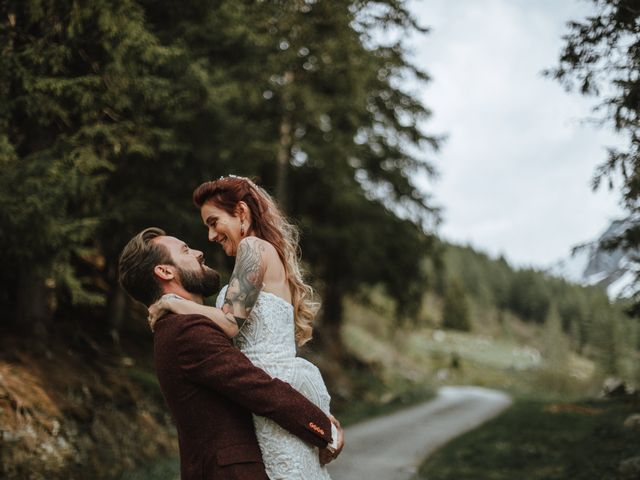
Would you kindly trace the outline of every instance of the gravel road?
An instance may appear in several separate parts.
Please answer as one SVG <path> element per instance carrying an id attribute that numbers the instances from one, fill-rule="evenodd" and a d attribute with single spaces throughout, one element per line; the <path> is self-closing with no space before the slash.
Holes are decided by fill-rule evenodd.
<path id="1" fill-rule="evenodd" d="M 390 415 L 363 422 L 345 430 L 345 447 L 339 458 L 328 466 L 333 480 L 410 480 L 424 459 L 445 443 L 457 436 L 472 429 L 506 409 L 511 403 L 509 396 L 499 391 L 476 387 L 442 387 L 435 399 Z"/>

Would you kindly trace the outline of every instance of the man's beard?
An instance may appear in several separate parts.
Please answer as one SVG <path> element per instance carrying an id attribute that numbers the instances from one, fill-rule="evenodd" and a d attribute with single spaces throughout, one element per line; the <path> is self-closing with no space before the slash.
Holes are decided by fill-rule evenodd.
<path id="1" fill-rule="evenodd" d="M 191 293 L 207 297 L 212 295 L 218 291 L 220 286 L 220 277 L 218 272 L 205 265 L 203 265 L 200 270 L 196 271 L 188 270 L 182 268 L 178 268 L 179 277 L 182 285 L 185 290 Z"/>

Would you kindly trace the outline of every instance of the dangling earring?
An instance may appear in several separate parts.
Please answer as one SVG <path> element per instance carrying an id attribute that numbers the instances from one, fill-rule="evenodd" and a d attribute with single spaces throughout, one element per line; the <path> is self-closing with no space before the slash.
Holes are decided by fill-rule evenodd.
<path id="1" fill-rule="evenodd" d="M 241 221 L 241 236 L 244 237 L 245 233 L 244 227 L 244 223 L 245 222 Z"/>

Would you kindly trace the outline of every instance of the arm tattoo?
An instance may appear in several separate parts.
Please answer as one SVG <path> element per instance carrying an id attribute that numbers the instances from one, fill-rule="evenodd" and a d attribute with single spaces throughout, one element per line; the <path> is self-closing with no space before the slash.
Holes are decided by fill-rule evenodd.
<path id="1" fill-rule="evenodd" d="M 264 274 L 262 263 L 262 253 L 264 248 L 259 241 L 244 241 L 240 243 L 236 258 L 236 262 L 225 297 L 223 309 L 226 319 L 237 324 L 238 330 L 242 328 L 255 304 L 263 284 Z"/>

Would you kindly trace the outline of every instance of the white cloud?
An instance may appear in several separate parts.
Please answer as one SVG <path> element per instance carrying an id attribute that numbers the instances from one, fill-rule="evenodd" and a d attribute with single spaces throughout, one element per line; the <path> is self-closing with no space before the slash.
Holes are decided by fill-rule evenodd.
<path id="1" fill-rule="evenodd" d="M 437 184 L 427 183 L 444 209 L 444 222 L 440 233 L 454 241 L 468 243 L 495 255 L 502 253 L 514 263 L 542 266 L 567 255 L 573 245 L 592 239 L 605 229 L 611 219 L 621 214 L 616 195 L 605 191 L 593 192 L 590 186 L 595 167 L 605 159 L 605 146 L 622 143 L 611 131 L 597 129 L 580 121 L 589 116 L 594 102 L 575 93 L 567 93 L 556 81 L 542 77 L 541 70 L 554 66 L 562 47 L 566 21 L 583 18 L 591 6 L 589 2 L 505 0 L 427 0 L 410 5 L 421 24 L 431 27 L 431 34 L 411 39 L 415 62 L 431 74 L 433 81 L 418 93 L 435 115 L 424 127 L 428 132 L 448 133 L 448 138 L 436 160 L 441 176 Z"/>

